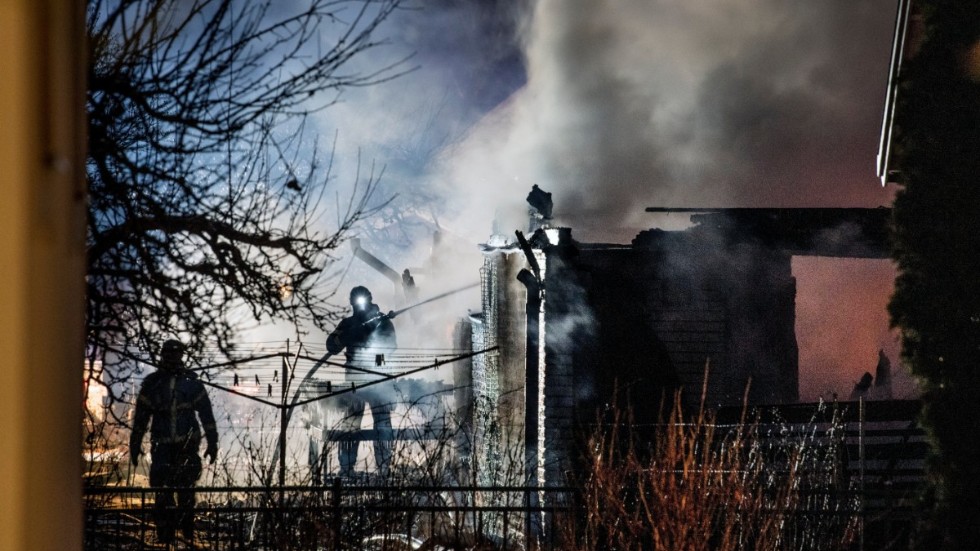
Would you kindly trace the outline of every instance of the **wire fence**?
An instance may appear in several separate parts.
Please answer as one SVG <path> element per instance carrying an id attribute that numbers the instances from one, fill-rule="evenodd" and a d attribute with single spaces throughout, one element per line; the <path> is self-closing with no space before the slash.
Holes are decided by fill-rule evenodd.
<path id="1" fill-rule="evenodd" d="M 156 531 L 154 500 L 158 488 L 94 487 L 86 490 L 85 549 L 130 551 L 147 549 L 190 548 L 213 550 L 314 550 L 453 549 L 562 549 L 563 534 L 571 528 L 571 488 L 535 489 L 547 496 L 547 506 L 528 507 L 526 487 L 345 485 L 336 477 L 328 487 L 222 487 L 196 488 L 195 533 L 192 541 L 182 537 L 169 546 L 159 540 Z M 529 515 L 539 519 L 530 543 L 526 529 Z"/>
<path id="2" fill-rule="evenodd" d="M 389 478 L 382 483 L 366 474 L 363 478 L 335 479 L 326 486 L 218 486 L 197 488 L 195 547 L 202 549 L 294 549 L 298 550 L 375 549 L 573 549 L 577 525 L 583 520 L 582 488 L 543 488 L 495 486 L 427 485 Z M 801 504 L 796 513 L 826 524 L 820 517 L 846 516 L 858 519 L 860 530 L 854 549 L 890 549 L 894 542 L 907 541 L 917 515 L 918 495 L 925 477 L 926 434 L 913 422 L 921 406 L 918 402 L 891 401 L 846 404 L 824 413 L 833 419 L 814 416 L 812 404 L 763 408 L 758 422 L 764 450 L 770 441 L 778 453 L 780 442 L 806 437 L 811 448 L 839 442 L 829 462 L 814 463 L 800 480 L 823 480 L 831 475 L 839 485 L 802 484 Z M 103 485 L 86 489 L 86 549 L 164 549 L 156 538 L 154 517 L 155 489 Z M 738 411 L 722 411 L 711 427 L 721 432 L 739 427 Z M 778 475 L 779 461 L 769 464 L 768 473 Z"/>

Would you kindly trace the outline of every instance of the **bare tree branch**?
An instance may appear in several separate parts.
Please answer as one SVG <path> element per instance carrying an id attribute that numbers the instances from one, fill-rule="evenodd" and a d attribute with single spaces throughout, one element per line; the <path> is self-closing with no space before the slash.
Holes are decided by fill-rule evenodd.
<path id="1" fill-rule="evenodd" d="M 206 346 L 229 354 L 245 321 L 281 320 L 324 327 L 340 314 L 329 304 L 333 253 L 360 219 L 380 208 L 374 195 L 381 175 L 373 170 L 356 180 L 348 207 L 335 230 L 323 230 L 321 200 L 331 181 L 332 152 L 323 160 L 307 121 L 309 114 L 332 105 L 345 87 L 372 85 L 397 76 L 404 67 L 397 59 L 377 69 L 354 70 L 351 60 L 385 44 L 375 37 L 379 26 L 398 8 L 400 0 L 309 0 L 299 3 L 238 0 L 89 0 L 87 21 L 90 45 L 87 106 L 90 136 L 87 174 L 91 200 L 88 224 L 88 286 L 87 321 L 90 361 L 103 360 L 102 381 L 110 386 L 128 380 L 139 368 L 106 352 L 110 346 L 148 350 L 152 355 L 166 337 L 191 335 L 191 353 Z M 115 399 L 129 399 L 124 388 L 109 391 Z"/>

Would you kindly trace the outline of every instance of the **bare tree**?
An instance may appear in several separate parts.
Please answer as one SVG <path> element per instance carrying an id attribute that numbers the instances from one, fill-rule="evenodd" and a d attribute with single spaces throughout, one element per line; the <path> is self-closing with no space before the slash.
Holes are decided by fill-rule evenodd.
<path id="1" fill-rule="evenodd" d="M 342 89 L 380 83 L 404 70 L 403 59 L 372 69 L 357 68 L 351 60 L 385 43 L 375 38 L 380 24 L 398 8 L 399 0 L 311 0 L 288 2 L 241 0 L 89 0 L 87 20 L 90 54 L 87 106 L 90 132 L 87 175 L 91 199 L 88 223 L 87 321 L 89 362 L 106 367 L 91 372 L 122 400 L 117 382 L 127 380 L 137 368 L 130 360 L 113 362 L 112 350 L 145 350 L 153 358 L 164 337 L 192 334 L 191 356 L 205 348 L 226 356 L 234 347 L 235 334 L 247 324 L 273 319 L 323 326 L 339 314 L 329 303 L 332 254 L 354 224 L 379 206 L 373 197 L 380 173 L 356 174 L 355 190 L 328 231 L 320 204 L 330 180 L 331 155 L 321 156 L 308 116 L 335 103 Z"/>

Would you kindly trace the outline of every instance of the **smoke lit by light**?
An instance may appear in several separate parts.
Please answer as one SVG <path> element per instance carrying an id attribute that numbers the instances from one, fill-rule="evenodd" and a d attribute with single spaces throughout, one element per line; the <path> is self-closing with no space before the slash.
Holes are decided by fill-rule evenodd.
<path id="1" fill-rule="evenodd" d="M 544 230 L 550 244 L 555 245 L 559 244 L 559 229 L 555 228 L 549 228 Z"/>
<path id="2" fill-rule="evenodd" d="M 292 296 L 294 290 L 291 276 L 285 275 L 280 279 L 279 288 L 279 293 L 280 299 L 284 302 L 289 300 Z"/>
<path id="3" fill-rule="evenodd" d="M 95 381 L 93 374 L 101 373 L 101 362 L 96 360 L 90 369 L 88 360 L 85 362 L 84 397 L 84 402 L 86 410 L 93 420 L 98 421 L 104 420 L 105 416 L 104 404 L 108 393 L 106 388 L 102 385 Z"/>
<path id="4" fill-rule="evenodd" d="M 796 334 L 799 346 L 800 378 L 800 398 L 804 401 L 839 398 L 845 400 L 864 372 L 875 373 L 878 350 L 882 349 L 893 365 L 893 393 L 896 398 L 912 398 L 917 392 L 915 384 L 899 361 L 900 349 L 896 333 L 890 330 L 886 305 L 892 292 L 895 270 L 891 261 L 808 257 L 794 257 L 793 273 L 797 280 Z"/>
<path id="5" fill-rule="evenodd" d="M 503 237 L 526 227 L 525 197 L 532 181 L 555 194 L 555 224 L 573 227 L 577 240 L 629 242 L 638 231 L 658 225 L 646 206 L 713 207 L 873 207 L 890 204 L 893 189 L 882 189 L 873 171 L 895 11 L 891 2 L 786 3 L 775 0 L 667 2 L 663 0 L 532 1 L 526 4 L 498 1 L 444 3 L 400 13 L 383 29 L 393 47 L 413 54 L 419 68 L 389 83 L 345 93 L 344 101 L 316 116 L 323 135 L 338 134 L 337 181 L 348 182 L 356 158 L 386 166 L 378 200 L 394 199 L 385 212 L 403 221 L 409 245 L 364 237 L 368 247 L 398 271 L 411 266 L 422 294 L 470 281 L 479 271 L 477 243 L 485 241 L 496 221 Z M 846 349 L 874 361 L 880 334 L 888 334 L 882 298 L 891 294 L 892 275 L 880 274 L 846 293 L 870 309 L 864 318 L 875 328 L 852 330 L 856 344 Z M 433 325 L 448 329 L 419 338 L 450 332 L 456 318 L 478 304 L 473 293 L 413 312 L 427 323 L 396 322 L 400 344 L 409 343 L 412 330 Z M 384 278 L 354 261 L 342 285 L 367 284 L 383 308 L 402 305 L 403 296 Z M 826 288 L 801 284 L 797 298 L 802 320 L 823 320 L 817 313 Z M 814 362 L 814 342 L 828 331 L 818 326 L 799 327 L 803 376 Z M 431 248 L 433 228 L 467 245 L 472 258 Z M 853 367 L 836 366 L 845 392 L 858 365 L 865 371 L 865 361 L 855 357 Z M 894 343 L 888 354 L 897 363 Z"/>

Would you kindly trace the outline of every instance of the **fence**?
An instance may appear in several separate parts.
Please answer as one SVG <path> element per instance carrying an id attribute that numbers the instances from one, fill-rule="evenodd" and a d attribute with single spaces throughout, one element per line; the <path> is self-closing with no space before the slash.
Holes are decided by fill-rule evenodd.
<path id="1" fill-rule="evenodd" d="M 572 488 L 540 488 L 472 486 L 371 486 L 333 479 L 333 485 L 313 487 L 198 487 L 197 544 L 201 549 L 288 549 L 303 550 L 378 549 L 562 549 L 567 535 L 575 532 L 576 494 Z M 817 442 L 829 439 L 833 427 L 841 454 L 835 461 L 848 485 L 828 500 L 856 500 L 857 508 L 802 510 L 803 514 L 858 515 L 860 522 L 859 549 L 887 549 L 907 540 L 916 515 L 917 494 L 925 477 L 926 436 L 914 421 L 921 406 L 912 400 L 841 404 L 824 410 L 824 416 L 815 416 L 813 404 L 761 408 L 760 427 L 771 432 L 774 439 L 793 437 L 794 431 L 812 435 Z M 154 493 L 148 488 L 99 487 L 86 490 L 86 549 L 156 549 L 152 514 Z M 741 410 L 720 411 L 716 420 L 720 429 L 737 420 Z M 537 534 L 530 546 L 524 534 Z M 539 493 L 536 500 L 528 499 L 531 491 Z M 529 503 L 546 504 L 530 508 Z"/>
<path id="2" fill-rule="evenodd" d="M 813 404 L 779 405 L 759 408 L 761 425 L 777 431 L 801 427 L 813 431 L 818 438 L 827 436 L 824 431 L 830 426 L 829 418 L 835 415 L 835 423 L 843 429 L 841 467 L 852 482 L 852 493 L 858 498 L 860 525 L 859 549 L 901 549 L 909 541 L 919 514 L 918 503 L 926 476 L 926 460 L 929 450 L 926 432 L 916 423 L 922 404 L 917 400 L 874 400 L 833 404 L 823 409 L 823 414 L 814 414 L 819 409 Z M 727 423 L 739 418 L 741 408 L 730 408 L 719 411 L 718 423 Z"/>
<path id="3" fill-rule="evenodd" d="M 528 487 L 343 486 L 339 477 L 328 487 L 197 487 L 195 547 L 203 550 L 336 550 L 481 549 L 527 549 L 525 531 L 530 514 L 542 520 L 533 524 L 539 532 L 531 547 L 544 550 L 561 548 L 562 530 L 571 522 L 570 507 L 563 505 L 527 507 Z M 102 487 L 86 489 L 86 550 L 138 550 L 163 548 L 156 539 L 153 517 L 154 488 Z M 572 494 L 569 488 L 534 489 L 547 495 L 546 503 L 568 504 Z"/>

